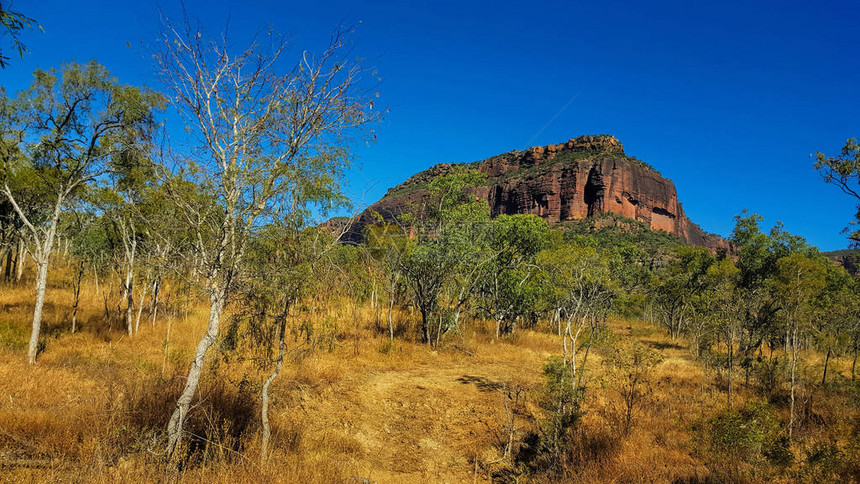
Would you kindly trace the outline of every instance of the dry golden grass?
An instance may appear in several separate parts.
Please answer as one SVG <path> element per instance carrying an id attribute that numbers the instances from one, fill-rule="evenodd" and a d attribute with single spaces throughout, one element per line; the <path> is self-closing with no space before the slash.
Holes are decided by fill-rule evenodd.
<path id="1" fill-rule="evenodd" d="M 374 310 L 363 305 L 355 315 L 349 305 L 333 305 L 310 316 L 320 338 L 313 352 L 306 349 L 305 335 L 294 331 L 289 338 L 291 356 L 272 388 L 273 451 L 266 466 L 259 466 L 258 392 L 265 372 L 238 356 L 212 349 L 192 429 L 216 429 L 205 452 L 183 470 L 167 470 L 159 458 L 158 434 L 169 416 L 194 346 L 205 329 L 206 307 L 196 303 L 188 315 L 163 313 L 153 328 L 144 314 L 140 332 L 129 338 L 119 323 L 107 330 L 101 301 L 92 286 L 86 287 L 80 319 L 82 331 L 72 336 L 68 323 L 69 290 L 56 283 L 48 291 L 46 346 L 36 366 L 26 365 L 25 346 L 28 336 L 32 296 L 28 286 L 5 286 L 0 289 L 0 462 L 0 481 L 9 482 L 369 482 L 489 482 L 501 453 L 506 415 L 501 388 L 506 384 L 532 388 L 518 417 L 518 439 L 537 429 L 537 395 L 546 358 L 561 353 L 556 335 L 526 330 L 509 340 L 494 341 L 490 324 L 467 322 L 462 335 L 447 335 L 437 351 L 400 337 L 390 346 L 386 334 L 374 327 Z M 611 412 L 619 397 L 609 377 L 602 352 L 596 350 L 589 356 L 581 460 L 572 482 L 703 482 L 709 471 L 694 442 L 694 427 L 725 406 L 725 395 L 714 376 L 692 359 L 685 343 L 670 341 L 662 332 L 641 322 L 611 320 L 609 326 L 618 344 L 635 341 L 656 351 L 663 357 L 649 377 L 652 392 L 628 436 L 618 434 Z M 842 400 L 821 401 L 816 410 L 831 421 L 856 418 L 856 409 Z M 834 378 L 850 369 L 843 360 L 834 361 Z M 821 425 L 807 428 L 807 434 L 826 438 Z M 164 345 L 169 315 L 171 343 L 165 359 Z M 738 403 L 752 396 L 751 391 L 739 386 Z M 411 320 L 407 311 L 398 320 Z"/>

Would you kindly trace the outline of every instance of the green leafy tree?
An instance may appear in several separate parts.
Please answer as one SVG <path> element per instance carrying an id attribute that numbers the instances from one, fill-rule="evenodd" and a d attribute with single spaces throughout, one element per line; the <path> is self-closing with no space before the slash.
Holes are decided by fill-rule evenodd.
<path id="1" fill-rule="evenodd" d="M 778 317 L 784 301 L 781 295 L 775 291 L 772 282 L 779 271 L 778 260 L 792 254 L 814 255 L 817 251 L 806 243 L 802 237 L 788 233 L 779 222 L 767 233 L 760 230 L 761 215 L 744 213 L 735 217 L 736 222 L 731 241 L 735 247 L 736 265 L 740 272 L 737 284 L 742 302 L 741 314 L 743 318 L 744 334 L 747 340 L 740 349 L 745 360 L 766 340 L 772 348 L 779 347 L 782 340 L 787 351 L 789 336 Z"/>
<path id="2" fill-rule="evenodd" d="M 788 432 L 790 440 L 796 423 L 795 407 L 799 353 L 799 344 L 801 335 L 809 329 L 809 323 L 812 318 L 814 300 L 825 287 L 826 281 L 826 261 L 822 258 L 814 258 L 801 254 L 796 253 L 780 258 L 777 262 L 778 271 L 773 281 L 773 287 L 783 301 L 781 310 L 785 323 L 785 328 L 791 349 L 790 382 L 790 419 Z"/>
<path id="3" fill-rule="evenodd" d="M 405 286 L 403 270 L 404 259 L 410 248 L 412 241 L 408 236 L 404 228 L 394 224 L 387 224 L 383 223 L 378 225 L 370 225 L 365 228 L 365 236 L 366 244 L 372 256 L 382 265 L 385 276 L 385 290 L 387 294 L 387 322 L 390 341 L 394 340 L 394 330 L 393 309 L 398 299 L 402 298 L 405 291 Z"/>
<path id="4" fill-rule="evenodd" d="M 549 244 L 549 231 L 546 221 L 534 215 L 500 215 L 487 225 L 487 247 L 492 256 L 482 272 L 480 284 L 478 288 L 480 296 L 479 308 L 496 321 L 496 338 L 512 333 L 518 320 L 536 308 L 540 287 L 535 282 L 536 267 L 535 260 L 536 255 Z"/>
<path id="5" fill-rule="evenodd" d="M 280 373 L 287 350 L 286 341 L 288 319 L 294 314 L 296 305 L 318 283 L 316 267 L 326 252 L 333 248 L 337 240 L 325 231 L 306 227 L 300 219 L 296 218 L 274 225 L 268 225 L 255 234 L 249 241 L 247 260 L 244 271 L 238 276 L 237 287 L 238 306 L 234 323 L 244 322 L 259 368 L 270 370 L 261 387 L 261 460 L 266 461 L 271 432 L 268 416 L 271 386 Z M 278 350 L 273 355 L 272 345 Z"/>
<path id="6" fill-rule="evenodd" d="M 616 292 L 610 273 L 609 261 L 605 254 L 591 247 L 578 247 L 567 243 L 538 253 L 536 262 L 545 276 L 544 294 L 548 295 L 559 323 L 559 334 L 562 338 L 562 364 L 570 374 L 569 382 L 575 390 L 582 381 L 590 349 L 594 341 L 598 324 L 609 309 Z M 589 331 L 588 337 L 580 339 L 587 327 Z M 577 355 L 582 355 L 578 363 Z"/>
<path id="7" fill-rule="evenodd" d="M 111 171 L 113 162 L 128 152 L 140 150 L 140 145 L 145 144 L 155 124 L 152 112 L 162 104 L 162 96 L 149 90 L 119 83 L 99 64 L 92 62 L 86 65 L 71 64 L 63 68 L 62 72 L 36 70 L 32 86 L 20 93 L 16 101 L 3 100 L 0 127 L 4 142 L 0 159 L 3 182 L 0 191 L 11 204 L 26 229 L 37 267 L 35 296 L 36 300 L 28 356 L 30 364 L 36 361 L 50 256 L 55 244 L 60 218 L 68 204 L 83 187 Z M 18 200 L 26 197 L 29 190 L 44 191 L 48 196 L 41 202 L 51 206 L 46 212 L 28 213 Z M 32 173 L 33 185 L 11 182 L 20 171 Z"/>
<path id="8" fill-rule="evenodd" d="M 408 287 L 421 314 L 421 341 L 432 345 L 449 326 L 453 326 L 455 317 L 459 320 L 459 312 L 472 292 L 478 273 L 475 268 L 480 266 L 482 258 L 476 244 L 480 244 L 483 229 L 489 218 L 489 209 L 486 202 L 475 197 L 472 191 L 485 177 L 476 170 L 454 165 L 449 173 L 435 179 L 428 184 L 430 195 L 426 210 L 428 218 L 427 223 L 416 221 L 417 226 L 416 241 L 403 256 L 403 273 Z M 451 283 L 460 289 L 446 301 L 444 292 Z M 443 306 L 451 301 L 454 311 L 442 311 Z"/>
<path id="9" fill-rule="evenodd" d="M 431 323 L 439 316 L 439 300 L 446 281 L 450 276 L 457 262 L 449 253 L 445 242 L 439 238 L 422 237 L 419 242 L 410 247 L 403 260 L 403 273 L 421 316 L 421 342 L 432 345 L 431 330 Z"/>
<path id="10" fill-rule="evenodd" d="M 716 261 L 708 267 L 704 279 L 705 287 L 699 296 L 696 304 L 701 310 L 703 319 L 719 334 L 723 337 L 726 345 L 727 395 L 728 406 L 732 407 L 734 365 L 735 359 L 735 347 L 743 330 L 743 319 L 739 316 L 741 301 L 737 285 L 740 275 L 740 271 L 729 257 Z"/>
<path id="11" fill-rule="evenodd" d="M 816 160 L 813 166 L 820 172 L 825 182 L 838 186 L 843 192 L 860 200 L 860 145 L 855 138 L 849 138 L 843 147 L 839 156 L 828 156 L 820 152 L 816 153 Z M 849 233 L 849 238 L 856 243 L 860 243 L 860 229 L 853 230 L 849 228 L 845 230 Z M 852 226 L 860 223 L 860 205 L 858 205 L 858 211 Z"/>
<path id="12" fill-rule="evenodd" d="M 834 264 L 825 264 L 824 268 L 825 272 L 823 288 L 813 300 L 813 314 L 810 327 L 817 349 L 825 353 L 821 382 L 822 386 L 826 383 L 829 364 L 832 356 L 851 346 L 852 326 L 858 318 L 856 295 L 854 288 L 855 282 L 845 269 Z"/>
<path id="13" fill-rule="evenodd" d="M 448 173 L 431 181 L 427 187 L 431 197 L 427 205 L 428 218 L 435 223 L 435 231 L 440 232 L 448 226 L 485 221 L 489 219 L 489 208 L 486 202 L 476 197 L 473 193 L 473 189 L 482 184 L 486 180 L 486 175 L 466 166 L 458 165 L 453 165 Z"/>
<path id="14" fill-rule="evenodd" d="M 79 209 L 73 211 L 71 215 L 71 253 L 74 260 L 74 270 L 72 276 L 73 299 L 72 312 L 71 332 L 75 333 L 77 326 L 77 320 L 83 279 L 87 269 L 98 270 L 98 266 L 106 257 L 109 247 L 105 232 L 101 229 L 99 217 L 90 211 Z"/>
<path id="15" fill-rule="evenodd" d="M 673 340 L 677 338 L 686 330 L 693 307 L 694 299 L 704 290 L 705 284 L 704 276 L 714 259 L 707 249 L 702 247 L 682 246 L 676 249 L 676 259 L 657 275 L 653 276 L 651 289 L 652 307 L 656 314 L 658 323 L 666 328 L 670 336 Z"/>

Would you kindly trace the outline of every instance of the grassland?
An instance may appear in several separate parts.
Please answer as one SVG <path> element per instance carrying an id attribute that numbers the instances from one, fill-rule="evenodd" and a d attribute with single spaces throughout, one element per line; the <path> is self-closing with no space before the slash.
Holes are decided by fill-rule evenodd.
<path id="1" fill-rule="evenodd" d="M 522 330 L 509 339 L 494 340 L 491 325 L 469 320 L 460 334 L 448 334 L 436 351 L 412 341 L 417 317 L 405 309 L 397 313 L 398 337 L 391 343 L 370 304 L 328 303 L 324 309 L 296 314 L 289 338 L 289 359 L 273 387 L 273 451 L 265 464 L 259 458 L 259 389 L 268 371 L 255 364 L 249 353 L 222 342 L 207 361 L 206 376 L 188 426 L 187 445 L 195 457 L 178 468 L 163 465 L 161 433 L 179 392 L 194 346 L 206 327 L 206 306 L 191 299 L 187 311 L 176 293 L 153 326 L 145 316 L 139 332 L 130 338 L 119 323 L 110 324 L 104 314 L 104 287 L 85 286 L 79 332 L 70 335 L 70 290 L 59 271 L 48 292 L 44 349 L 36 366 L 26 364 L 25 349 L 32 306 L 30 280 L 0 289 L 0 482 L 379 482 L 487 482 L 526 479 L 513 457 L 503 458 L 503 449 L 513 429 L 514 451 L 520 451 L 540 428 L 544 363 L 562 350 L 557 336 L 540 328 Z M 588 360 L 583 417 L 574 451 L 577 465 L 564 479 L 571 482 L 720 482 L 715 476 L 741 476 L 735 482 L 792 481 L 791 474 L 721 471 L 721 466 L 744 466 L 741 462 L 722 461 L 709 450 L 703 433 L 710 418 L 726 406 L 724 374 L 692 357 L 685 340 L 673 341 L 644 321 L 609 318 L 607 331 Z M 809 390 L 805 397 L 814 416 L 801 432 L 812 442 L 837 436 L 849 438 L 857 415 L 856 387 L 849 383 L 850 359 L 837 358 L 832 376 L 840 391 Z M 645 348 L 655 356 L 656 365 L 645 375 L 646 390 L 629 433 L 620 432 L 618 423 L 622 410 L 618 371 L 609 361 L 633 347 Z M 739 373 L 740 389 L 735 405 L 761 400 L 755 379 L 746 385 Z M 821 362 L 811 355 L 807 379 L 814 382 Z M 511 389 L 522 389 L 522 399 L 511 406 Z M 550 478 L 534 475 L 532 480 L 551 482 Z"/>

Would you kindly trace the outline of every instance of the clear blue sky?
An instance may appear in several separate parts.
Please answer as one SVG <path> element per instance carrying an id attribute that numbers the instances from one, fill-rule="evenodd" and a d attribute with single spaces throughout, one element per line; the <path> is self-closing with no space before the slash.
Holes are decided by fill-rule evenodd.
<path id="1" fill-rule="evenodd" d="M 846 247 L 847 239 L 839 232 L 853 218 L 855 201 L 822 181 L 811 167 L 810 154 L 819 150 L 836 154 L 849 136 L 860 137 L 860 65 L 856 61 L 860 40 L 857 29 L 860 7 L 857 2 L 774 1 L 770 2 L 622 1 L 581 2 L 327 2 L 186 0 L 187 8 L 211 30 L 222 28 L 229 14 L 234 35 L 250 34 L 266 25 L 290 33 L 299 48 L 317 47 L 337 22 L 361 22 L 354 37 L 355 53 L 368 58 L 382 76 L 380 103 L 392 109 L 379 130 L 379 142 L 356 150 L 360 158 L 349 174 L 347 193 L 357 202 L 372 203 L 390 186 L 435 163 L 479 160 L 509 150 L 560 142 L 581 134 L 611 133 L 624 143 L 627 153 L 649 162 L 675 183 L 688 216 L 706 230 L 726 235 L 732 230 L 733 216 L 746 208 L 765 216 L 767 225 L 778 221 L 826 251 Z M 37 20 L 45 29 L 22 37 L 32 53 L 0 72 L 3 87 L 12 92 L 26 86 L 35 67 L 52 67 L 68 61 L 98 59 L 123 81 L 157 87 L 148 49 L 159 27 L 157 3 L 115 1 L 17 0 L 12 5 Z M 160 3 L 168 15 L 179 15 L 175 2 Z M 576 94 L 576 98 L 544 131 L 540 131 Z"/>

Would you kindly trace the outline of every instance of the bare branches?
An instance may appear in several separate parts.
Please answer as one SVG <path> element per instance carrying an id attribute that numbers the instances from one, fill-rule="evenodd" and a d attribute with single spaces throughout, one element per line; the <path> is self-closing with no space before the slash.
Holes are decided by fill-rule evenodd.
<path id="1" fill-rule="evenodd" d="M 155 57 L 173 104 L 199 142 L 203 157 L 172 170 L 162 165 L 169 194 L 176 199 L 203 261 L 211 305 L 208 331 L 199 344 L 187 382 L 168 427 L 168 455 L 172 455 L 181 438 L 183 423 L 200 377 L 206 353 L 218 334 L 220 318 L 232 282 L 241 271 L 251 234 L 268 224 L 296 216 L 310 203 L 334 200 L 340 196 L 337 181 L 346 162 L 346 133 L 376 118 L 358 83 L 361 67 L 343 58 L 342 32 L 336 30 L 328 47 L 318 59 L 304 54 L 291 65 L 284 61 L 288 41 L 281 35 L 267 31 L 236 50 L 226 31 L 216 40 L 209 41 L 203 31 L 184 15 L 182 24 L 176 27 L 164 16 L 160 50 Z"/>

